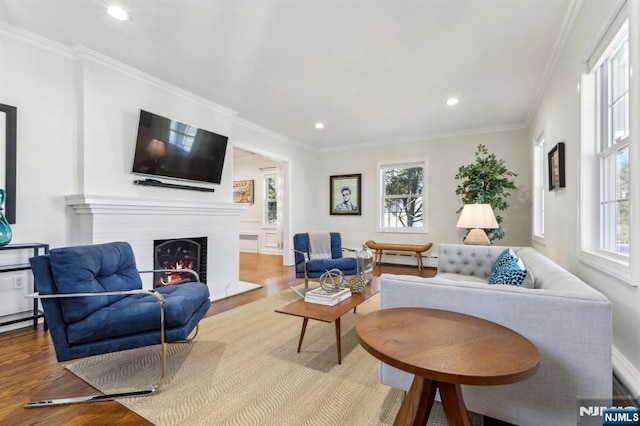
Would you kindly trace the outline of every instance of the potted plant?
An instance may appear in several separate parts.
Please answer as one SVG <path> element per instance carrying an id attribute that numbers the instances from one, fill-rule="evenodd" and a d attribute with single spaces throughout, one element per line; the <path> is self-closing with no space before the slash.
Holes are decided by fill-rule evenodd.
<path id="1" fill-rule="evenodd" d="M 481 203 L 489 203 L 494 210 L 502 211 L 508 208 L 507 198 L 511 195 L 507 190 L 516 189 L 515 183 L 511 178 L 518 175 L 508 170 L 504 161 L 489 153 L 487 147 L 479 143 L 475 154 L 476 158 L 474 163 L 459 167 L 454 179 L 463 181 L 456 187 L 456 194 L 460 197 L 463 204 L 456 213 L 460 214 L 464 204 Z M 485 230 L 490 241 L 502 239 L 505 235 L 501 225 L 503 217 L 496 213 L 496 219 L 500 228 Z"/>

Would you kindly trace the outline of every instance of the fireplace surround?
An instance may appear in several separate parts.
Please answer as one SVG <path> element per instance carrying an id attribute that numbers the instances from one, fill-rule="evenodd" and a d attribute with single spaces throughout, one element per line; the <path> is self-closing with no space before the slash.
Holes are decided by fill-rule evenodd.
<path id="1" fill-rule="evenodd" d="M 66 203 L 73 212 L 70 217 L 71 244 L 94 244 L 115 241 L 127 241 L 133 248 L 138 268 L 142 270 L 154 270 L 154 240 L 166 240 L 196 235 L 207 237 L 206 250 L 206 282 L 213 295 L 215 289 L 239 282 L 239 218 L 247 206 L 239 203 L 146 199 L 134 197 L 120 197 L 79 194 L 66 196 Z M 143 274 L 143 287 L 149 289 L 153 288 L 153 274 Z"/>

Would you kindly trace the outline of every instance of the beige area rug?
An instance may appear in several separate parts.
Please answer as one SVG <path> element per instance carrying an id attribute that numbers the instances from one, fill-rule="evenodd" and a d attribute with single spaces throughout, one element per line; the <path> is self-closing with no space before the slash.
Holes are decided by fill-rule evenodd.
<path id="1" fill-rule="evenodd" d="M 347 313 L 342 319 L 343 365 L 337 365 L 334 324 L 309 321 L 301 353 L 296 352 L 302 319 L 273 311 L 298 297 L 292 292 L 284 292 L 202 320 L 199 334 L 192 343 L 169 345 L 167 376 L 159 393 L 148 397 L 121 399 L 120 403 L 155 424 L 168 425 L 391 425 L 401 404 L 402 392 L 379 383 L 377 361 L 359 346 L 354 328 L 358 317 L 379 308 L 379 300 L 377 296 L 359 306 L 357 314 Z M 155 346 L 87 358 L 68 365 L 69 370 L 102 392 L 137 390 L 153 384 L 159 376 L 159 347 Z M 445 425 L 438 403 L 429 420 L 429 425 Z"/>

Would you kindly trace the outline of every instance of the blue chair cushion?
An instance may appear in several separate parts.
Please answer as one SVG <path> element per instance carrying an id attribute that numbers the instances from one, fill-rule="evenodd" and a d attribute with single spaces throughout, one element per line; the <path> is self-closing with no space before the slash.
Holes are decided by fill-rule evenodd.
<path id="1" fill-rule="evenodd" d="M 68 343 L 75 344 L 89 342 L 152 330 L 159 330 L 160 320 L 160 304 L 154 295 L 129 295 L 92 313 L 82 320 L 68 325 L 67 332 Z M 207 285 L 202 283 L 186 283 L 177 285 L 163 287 L 155 289 L 165 297 L 165 328 L 169 328 L 184 325 L 191 319 L 194 314 L 209 298 L 209 291 Z"/>
<path id="2" fill-rule="evenodd" d="M 138 289 L 142 288 L 142 283 L 136 267 L 134 254 L 129 244 L 124 242 L 113 243 L 52 249 L 49 254 L 52 271 L 58 293 L 89 293 L 107 291 L 118 291 Z M 70 323 L 81 320 L 100 309 L 121 299 L 126 296 L 92 296 L 88 297 L 68 298 L 60 299 L 62 311 L 65 322 Z"/>
<path id="3" fill-rule="evenodd" d="M 328 270 L 335 268 L 339 269 L 343 271 L 353 269 L 355 270 L 357 266 L 357 259 L 352 257 L 342 257 L 344 258 L 332 259 L 326 259 L 310 260 L 308 263 L 308 272 L 312 273 L 315 272 L 319 272 L 323 273 Z"/>

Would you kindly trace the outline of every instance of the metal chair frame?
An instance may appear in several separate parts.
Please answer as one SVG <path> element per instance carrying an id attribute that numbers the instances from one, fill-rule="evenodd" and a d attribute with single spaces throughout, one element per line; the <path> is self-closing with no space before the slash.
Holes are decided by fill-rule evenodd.
<path id="1" fill-rule="evenodd" d="M 165 329 L 165 301 L 163 296 L 155 290 L 143 289 L 138 289 L 134 290 L 82 293 L 69 293 L 63 294 L 41 295 L 37 293 L 30 294 L 25 297 L 35 299 L 48 299 L 100 296 L 147 294 L 153 295 L 160 305 L 160 325 L 161 341 L 160 345 L 161 357 L 161 376 L 158 383 L 147 389 L 127 392 L 98 395 L 91 395 L 65 398 L 55 399 L 49 399 L 29 402 L 23 407 L 31 408 L 82 403 L 108 401 L 123 398 L 146 396 L 156 393 L 160 388 L 163 383 L 166 372 L 166 352 Z M 139 274 L 145 273 L 170 272 L 185 272 L 193 274 L 196 278 L 196 282 L 200 282 L 199 275 L 194 270 L 188 269 L 162 269 L 158 270 L 138 271 Z M 196 325 L 192 336 L 186 340 L 173 342 L 174 343 L 187 343 L 192 341 L 198 334 L 198 325 Z"/>

